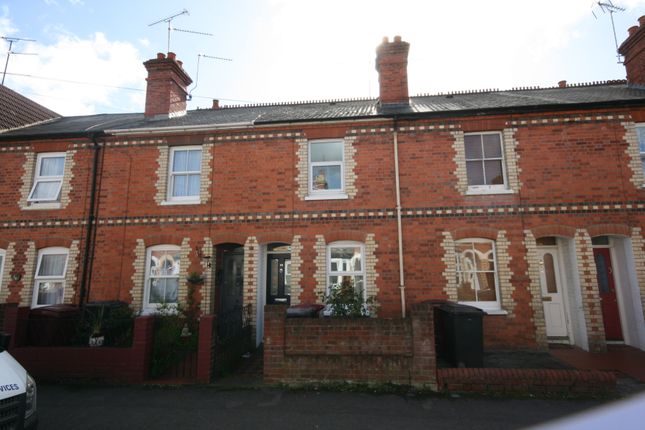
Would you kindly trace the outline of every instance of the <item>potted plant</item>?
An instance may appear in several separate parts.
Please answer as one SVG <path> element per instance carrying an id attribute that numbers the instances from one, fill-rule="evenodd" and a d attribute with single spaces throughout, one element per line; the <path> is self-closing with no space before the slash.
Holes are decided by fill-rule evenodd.
<path id="1" fill-rule="evenodd" d="M 101 306 L 96 309 L 96 312 L 90 312 L 90 326 L 89 347 L 101 347 L 104 343 L 105 337 L 103 331 L 104 310 L 104 306 Z"/>

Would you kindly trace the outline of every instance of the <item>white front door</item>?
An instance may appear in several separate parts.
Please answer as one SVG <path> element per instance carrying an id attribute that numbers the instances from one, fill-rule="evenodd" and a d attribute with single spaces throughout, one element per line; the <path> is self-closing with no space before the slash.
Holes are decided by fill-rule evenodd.
<path id="1" fill-rule="evenodd" d="M 567 325 L 566 321 L 563 296 L 563 286 L 560 274 L 558 258 L 557 247 L 538 248 L 540 276 L 540 280 L 547 335 L 549 337 L 568 337 Z"/>

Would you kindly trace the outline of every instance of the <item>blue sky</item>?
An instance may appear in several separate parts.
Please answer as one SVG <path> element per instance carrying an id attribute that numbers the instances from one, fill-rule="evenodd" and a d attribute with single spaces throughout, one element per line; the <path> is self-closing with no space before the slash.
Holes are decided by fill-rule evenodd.
<path id="1" fill-rule="evenodd" d="M 378 83 L 374 65 L 375 49 L 384 36 L 400 35 L 411 44 L 409 60 L 409 82 L 411 94 L 491 88 L 507 89 L 520 86 L 554 86 L 562 78 L 571 83 L 625 78 L 624 67 L 616 62 L 610 19 L 595 7 L 597 18 L 593 18 L 591 0 L 490 1 L 378 0 L 241 0 L 231 1 L 109 0 L 0 0 L 0 35 L 36 39 L 35 43 L 18 43 L 12 50 L 39 54 L 11 56 L 5 84 L 65 116 L 109 112 L 142 112 L 146 74 L 142 62 L 166 50 L 166 24 L 149 27 L 150 23 L 187 9 L 189 13 L 172 21 L 175 28 L 212 33 L 210 37 L 173 31 L 171 47 L 195 81 L 198 53 L 234 59 L 230 62 L 201 58 L 199 81 L 188 109 L 210 107 L 213 97 L 225 104 L 277 102 L 378 96 Z M 626 38 L 627 28 L 637 24 L 637 18 L 645 13 L 645 0 L 613 1 L 628 10 L 614 15 L 619 43 Z M 4 64 L 8 45 L 0 40 L 0 61 Z"/>

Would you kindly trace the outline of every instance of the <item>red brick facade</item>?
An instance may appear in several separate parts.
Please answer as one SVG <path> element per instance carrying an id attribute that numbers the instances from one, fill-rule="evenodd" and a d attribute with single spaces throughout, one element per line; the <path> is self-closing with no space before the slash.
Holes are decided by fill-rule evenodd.
<path id="1" fill-rule="evenodd" d="M 635 283 L 630 288 L 636 324 L 643 324 L 645 265 L 642 231 L 645 227 L 645 190 L 634 125 L 645 120 L 644 105 L 624 103 L 566 110 L 546 108 L 504 113 L 444 115 L 440 117 L 377 118 L 362 120 L 298 123 L 232 128 L 173 129 L 166 132 L 121 132 L 98 136 L 95 150 L 91 137 L 6 139 L 0 142 L 0 172 L 0 197 L 0 250 L 13 249 L 13 258 L 5 260 L 1 289 L 5 302 L 31 305 L 37 251 L 52 246 L 69 248 L 78 240 L 78 252 L 65 288 L 72 289 L 71 303 L 78 303 L 82 281 L 85 277 L 88 300 L 123 300 L 140 308 L 146 248 L 159 244 L 174 245 L 188 250 L 182 272 L 207 272 L 202 256 L 214 251 L 206 247 L 232 243 L 245 247 L 245 302 L 254 306 L 253 324 L 257 327 L 262 305 L 264 246 L 276 242 L 300 245 L 298 271 L 299 303 L 320 302 L 316 288 L 325 283 L 325 246 L 334 241 L 360 241 L 373 256 L 365 276 L 378 305 L 377 317 L 394 317 L 402 314 L 397 229 L 394 142 L 396 132 L 399 159 L 405 299 L 408 307 L 429 299 L 455 299 L 454 242 L 463 239 L 486 239 L 496 242 L 498 289 L 502 310 L 484 317 L 486 347 L 534 349 L 545 347 L 543 310 L 534 258 L 535 240 L 554 236 L 567 239 L 572 263 L 570 285 L 581 299 L 580 309 L 570 304 L 570 324 L 580 326 L 573 342 L 592 349 L 602 349 L 605 343 L 591 243 L 592 236 L 613 236 L 631 246 L 623 265 Z M 301 142 L 336 137 L 352 144 L 345 161 L 346 184 L 351 179 L 356 192 L 343 199 L 321 200 L 302 198 Z M 202 146 L 207 159 L 209 187 L 196 204 L 164 205 L 157 198 L 159 178 L 169 174 L 161 151 L 188 145 Z M 507 189 L 500 193 L 470 193 L 466 191 L 463 134 L 497 132 L 502 136 Z M 28 154 L 65 151 L 74 162 L 69 177 L 68 203 L 63 209 L 21 205 L 34 173 Z M 166 87 L 152 88 L 158 62 L 180 77 L 186 74 L 171 56 L 146 62 L 151 74 L 146 116 L 167 115 L 182 109 L 179 92 Z M 405 67 L 408 45 L 396 39 L 393 43 L 407 45 L 394 53 L 395 60 L 383 62 L 382 52 L 392 48 L 380 46 L 378 67 L 384 79 L 398 82 L 394 86 L 382 82 L 381 103 L 400 103 L 408 99 Z M 88 235 L 94 151 L 98 153 L 94 233 Z M 199 297 L 213 294 L 216 276 L 210 277 Z M 92 245 L 85 260 L 88 236 Z M 163 97 L 171 104 L 158 106 Z"/>

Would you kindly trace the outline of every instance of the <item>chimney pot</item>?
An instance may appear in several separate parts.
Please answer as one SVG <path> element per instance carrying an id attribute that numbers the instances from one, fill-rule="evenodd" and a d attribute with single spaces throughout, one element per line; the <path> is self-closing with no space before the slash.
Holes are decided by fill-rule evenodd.
<path id="1" fill-rule="evenodd" d="M 394 42 L 399 43 L 403 40 L 402 39 L 401 36 L 398 35 L 394 37 Z"/>
<path id="2" fill-rule="evenodd" d="M 623 42 L 617 50 L 624 58 L 623 64 L 624 64 L 626 71 L 628 85 L 633 86 L 645 87 L 645 16 L 641 16 L 639 19 L 640 26 L 633 26 L 628 29 L 629 36 Z"/>
<path id="3" fill-rule="evenodd" d="M 157 53 L 157 59 L 161 60 L 164 59 L 165 59 L 165 54 L 163 53 Z"/>
<path id="4" fill-rule="evenodd" d="M 176 58 L 176 54 L 173 52 L 168 52 L 167 57 L 167 58 L 171 60 L 175 60 Z"/>
<path id="5" fill-rule="evenodd" d="M 384 44 L 389 43 L 389 38 L 386 36 L 384 36 L 382 40 L 382 44 L 383 42 Z"/>
<path id="6" fill-rule="evenodd" d="M 219 100 L 217 99 L 213 99 L 212 104 L 212 109 L 215 110 L 220 109 L 219 102 Z"/>
<path id="7" fill-rule="evenodd" d="M 561 88 L 566 88 L 567 86 L 567 82 L 566 80 L 562 80 L 558 82 L 558 87 Z"/>

